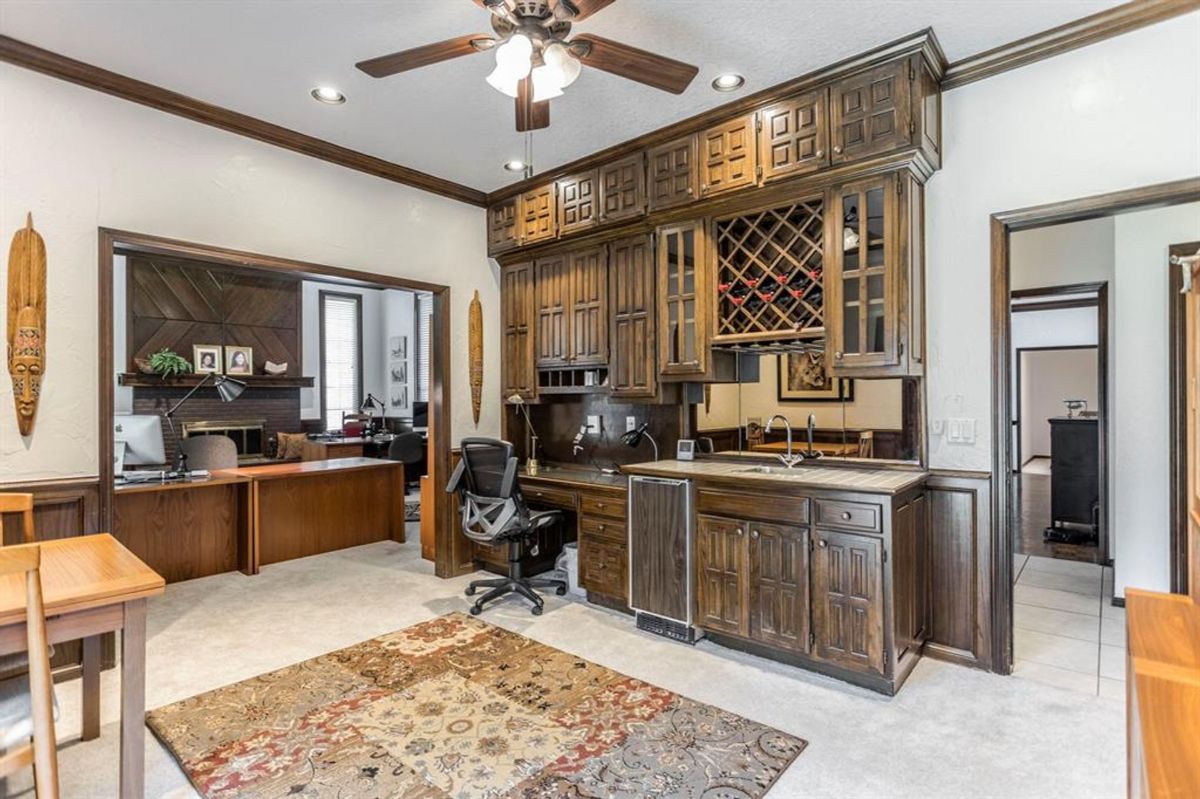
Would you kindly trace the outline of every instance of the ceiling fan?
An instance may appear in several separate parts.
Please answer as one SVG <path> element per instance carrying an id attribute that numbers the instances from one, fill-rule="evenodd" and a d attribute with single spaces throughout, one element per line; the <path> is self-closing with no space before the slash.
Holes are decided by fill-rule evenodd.
<path id="1" fill-rule="evenodd" d="M 477 5 L 491 12 L 492 34 L 472 34 L 359 62 L 356 67 L 377 79 L 473 53 L 495 50 L 496 68 L 487 78 L 490 85 L 516 100 L 516 130 L 525 131 L 549 127 L 549 100 L 560 95 L 577 77 L 584 65 L 680 95 L 699 72 L 697 67 L 599 36 L 584 34 L 567 41 L 573 25 L 612 4 L 615 0 L 472 0 Z"/>

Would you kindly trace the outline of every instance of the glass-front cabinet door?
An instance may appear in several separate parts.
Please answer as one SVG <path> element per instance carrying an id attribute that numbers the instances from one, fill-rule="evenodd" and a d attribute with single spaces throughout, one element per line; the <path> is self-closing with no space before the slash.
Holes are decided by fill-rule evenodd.
<path id="1" fill-rule="evenodd" d="M 657 255 L 659 283 L 659 316 L 660 324 L 659 347 L 659 364 L 662 375 L 703 375 L 707 367 L 708 333 L 707 329 L 709 288 L 705 263 L 704 226 L 698 221 L 659 228 Z"/>
<path id="2" fill-rule="evenodd" d="M 833 313 L 827 314 L 829 366 L 832 374 L 897 366 L 899 362 L 898 351 L 896 204 L 898 175 L 837 187 L 833 192 L 827 207 L 832 211 L 827 237 L 832 255 L 826 277 L 826 296 Z"/>

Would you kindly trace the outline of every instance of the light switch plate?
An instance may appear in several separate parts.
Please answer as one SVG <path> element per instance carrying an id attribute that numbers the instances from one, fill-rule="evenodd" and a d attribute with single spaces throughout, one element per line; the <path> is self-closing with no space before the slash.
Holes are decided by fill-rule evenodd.
<path id="1" fill-rule="evenodd" d="M 595 435 L 599 435 L 601 432 L 601 417 L 598 415 L 588 415 L 586 418 L 586 425 L 588 433 Z"/>
<path id="2" fill-rule="evenodd" d="M 635 430 L 637 426 L 637 422 L 636 417 L 632 416 L 627 416 L 625 422 L 625 428 L 626 432 L 629 432 Z"/>
<path id="3" fill-rule="evenodd" d="M 976 440 L 976 420 L 968 418 L 951 418 L 947 420 L 947 442 L 955 444 L 974 444 Z"/>

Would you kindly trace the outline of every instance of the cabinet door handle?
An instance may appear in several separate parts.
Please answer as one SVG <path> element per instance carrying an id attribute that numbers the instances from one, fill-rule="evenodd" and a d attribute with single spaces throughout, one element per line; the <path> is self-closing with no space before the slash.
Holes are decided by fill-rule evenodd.
<path id="1" fill-rule="evenodd" d="M 599 524 L 598 523 L 597 528 L 598 531 L 602 531 L 606 530 L 607 525 L 605 524 Z"/>
<path id="2" fill-rule="evenodd" d="M 841 513 L 841 518 L 846 521 L 852 520 L 852 514 L 848 511 Z"/>
<path id="3" fill-rule="evenodd" d="M 693 188 L 689 186 L 687 189 L 687 194 L 691 196 L 694 192 Z"/>
<path id="4" fill-rule="evenodd" d="M 751 533 L 751 537 L 757 539 L 759 536 L 759 531 L 754 529 Z"/>
<path id="5" fill-rule="evenodd" d="M 843 352 L 837 351 L 839 352 L 835 352 L 835 360 L 843 360 L 844 356 Z"/>
<path id="6" fill-rule="evenodd" d="M 816 157 L 818 158 L 822 158 L 824 154 L 824 153 L 823 149 L 818 149 L 816 152 Z"/>
<path id="7" fill-rule="evenodd" d="M 828 545 L 826 541 L 822 539 L 818 539 L 817 543 L 817 547 L 824 548 Z"/>
<path id="8" fill-rule="evenodd" d="M 842 152 L 842 148 L 839 144 L 833 148 L 835 154 L 841 154 Z"/>
<path id="9" fill-rule="evenodd" d="M 739 537 L 743 536 L 745 531 L 743 529 L 739 528 L 737 530 L 737 534 Z"/>

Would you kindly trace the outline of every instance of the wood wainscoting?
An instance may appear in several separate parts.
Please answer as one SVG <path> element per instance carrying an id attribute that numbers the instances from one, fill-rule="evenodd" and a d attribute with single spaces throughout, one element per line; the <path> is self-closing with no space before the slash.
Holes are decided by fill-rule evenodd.
<path id="1" fill-rule="evenodd" d="M 34 524 L 37 541 L 50 540 L 99 533 L 101 495 L 98 478 L 92 477 L 0 484 L 0 492 L 32 493 L 34 497 Z M 55 645 L 55 654 L 51 662 L 56 680 L 70 679 L 81 674 L 82 646 L 79 640 Z M 22 543 L 22 530 L 19 515 L 5 514 L 3 520 L 4 535 L 3 546 Z M 115 665 L 115 638 L 111 633 L 102 637 L 102 668 L 110 668 Z M 8 676 L 0 672 L 0 679 Z"/>
<path id="2" fill-rule="evenodd" d="M 929 512 L 929 530 L 931 561 L 931 634 L 925 645 L 924 654 L 959 664 L 1001 672 L 993 657 L 992 634 L 992 574 L 995 557 L 991 527 L 992 509 L 991 475 L 985 472 L 946 471 L 930 471 L 926 484 Z"/>

